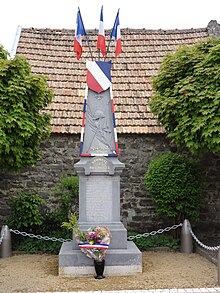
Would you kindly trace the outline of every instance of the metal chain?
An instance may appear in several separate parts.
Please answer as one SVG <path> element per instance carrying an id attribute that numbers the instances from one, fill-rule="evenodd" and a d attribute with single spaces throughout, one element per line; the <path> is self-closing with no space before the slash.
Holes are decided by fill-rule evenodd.
<path id="1" fill-rule="evenodd" d="M 21 235 L 25 237 L 35 238 L 41 240 L 51 241 L 65 242 L 69 242 L 73 240 L 71 239 L 67 239 L 52 237 L 45 236 L 39 235 L 35 235 L 31 233 L 23 232 L 16 230 L 10 229 L 10 232 L 15 233 L 13 234 Z M 182 226 L 182 223 L 179 223 L 181 224 L 170 226 L 172 227 L 167 227 L 163 229 L 160 229 L 156 231 L 152 231 L 148 233 L 140 234 L 138 234 L 134 236 L 129 236 L 128 235 L 127 240 L 131 240 L 140 238 L 144 237 L 153 236 L 157 234 L 161 234 L 164 232 L 168 232 L 171 230 L 177 229 L 177 228 Z M 1 243 L 1 238 L 3 239 L 3 237 L 0 238 L 0 245 Z"/>
<path id="2" fill-rule="evenodd" d="M 193 232 L 191 228 L 191 225 L 188 225 L 189 230 L 194 240 L 202 247 L 208 250 L 212 251 L 216 251 L 220 249 L 220 245 L 218 246 L 213 246 L 213 247 L 203 244 L 196 236 Z"/>
<path id="3" fill-rule="evenodd" d="M 18 230 L 9 229 L 11 230 L 9 231 L 15 234 L 20 235 L 21 235 L 25 237 L 35 238 L 39 240 L 42 240 L 51 241 L 64 243 L 62 242 L 69 242 L 73 240 L 71 239 L 67 239 L 52 237 L 45 236 L 39 235 L 35 235 L 30 233 L 22 232 Z M 141 234 L 138 234 L 133 236 L 129 236 L 128 235 L 127 240 L 130 240 L 139 239 L 143 237 L 146 238 L 150 236 L 153 236 L 157 234 L 161 234 L 165 232 L 169 232 L 170 230 L 174 230 L 182 226 L 183 225 L 181 222 L 180 224 L 174 225 L 170 227 L 167 227 L 163 229 L 158 229 L 157 231 L 153 231 Z M 193 238 L 199 245 L 208 250 L 212 251 L 216 251 L 220 249 L 220 245 L 214 247 L 208 246 L 202 243 L 195 235 L 192 230 L 190 225 L 188 225 L 189 230 Z M 0 238 L 0 246 L 2 242 L 4 237 L 5 231 L 6 230 L 4 230 Z"/>
<path id="4" fill-rule="evenodd" d="M 132 236 L 128 236 L 127 239 L 130 240 L 138 239 L 144 237 L 153 236 L 157 234 L 162 234 L 164 232 L 169 232 L 170 230 L 174 230 L 182 226 L 182 223 L 179 224 L 175 225 L 174 225 L 170 227 L 167 227 L 163 229 L 160 229 L 156 231 L 152 231 L 148 233 L 139 234 Z"/>
<path id="5" fill-rule="evenodd" d="M 5 227 L 0 238 L 0 244 L 1 246 L 5 233 L 6 229 Z"/>
<path id="6" fill-rule="evenodd" d="M 22 232 L 18 230 L 9 229 L 11 230 L 9 231 L 17 235 L 21 235 L 25 237 L 35 238 L 39 240 L 44 240 L 48 241 L 59 242 L 63 243 L 64 242 L 69 242 L 73 240 L 71 239 L 67 239 L 52 237 L 45 236 L 39 235 L 35 235 L 30 233 Z"/>

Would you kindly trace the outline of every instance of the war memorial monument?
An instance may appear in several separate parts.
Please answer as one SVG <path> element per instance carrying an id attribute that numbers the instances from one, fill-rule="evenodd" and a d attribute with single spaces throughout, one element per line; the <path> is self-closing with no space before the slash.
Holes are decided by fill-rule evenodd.
<path id="1" fill-rule="evenodd" d="M 111 78 L 111 73 L 112 61 L 94 61 L 92 57 L 92 61 L 87 61 L 86 66 L 87 70 L 85 96 L 84 100 L 81 139 L 80 140 L 80 161 L 74 165 L 74 167 L 79 177 L 79 217 L 78 222 L 82 230 L 85 231 L 89 228 L 95 226 L 107 226 L 110 230 L 112 235 L 110 245 L 105 257 L 105 275 L 124 275 L 142 273 L 142 254 L 132 241 L 127 241 L 127 231 L 120 219 L 120 176 L 125 166 L 118 160 L 118 145 Z M 74 238 L 73 241 L 63 243 L 59 255 L 59 275 L 65 276 L 94 275 L 94 268 L 93 261 L 83 254 Z M 76 38 L 86 34 L 82 21 L 80 11 L 78 11 L 77 20 Z M 117 37 L 119 22 L 119 16 L 117 14 L 114 26 L 111 34 L 117 42 Z"/>

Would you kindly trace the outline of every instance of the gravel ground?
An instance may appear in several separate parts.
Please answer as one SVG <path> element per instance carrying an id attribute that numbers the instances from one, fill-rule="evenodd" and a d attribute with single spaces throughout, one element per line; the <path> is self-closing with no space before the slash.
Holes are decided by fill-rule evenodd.
<path id="1" fill-rule="evenodd" d="M 191 254 L 182 254 L 178 252 L 162 251 L 149 251 L 143 253 L 143 273 L 132 276 L 108 276 L 104 279 L 98 281 L 91 276 L 81 277 L 58 277 L 58 257 L 53 255 L 32 255 L 28 254 L 22 255 L 16 255 L 10 258 L 0 259 L 0 293 L 18 293 L 42 291 L 75 291 L 98 290 L 123 290 L 169 288 L 208 288 L 217 286 L 217 266 L 206 259 L 197 253 Z"/>

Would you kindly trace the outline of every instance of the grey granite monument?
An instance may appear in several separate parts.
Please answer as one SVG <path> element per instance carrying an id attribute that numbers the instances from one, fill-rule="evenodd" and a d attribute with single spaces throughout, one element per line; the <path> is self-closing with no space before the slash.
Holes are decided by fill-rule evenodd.
<path id="1" fill-rule="evenodd" d="M 108 226 L 111 232 L 112 236 L 109 248 L 106 253 L 105 260 L 105 275 L 122 275 L 142 273 L 142 256 L 140 251 L 132 241 L 127 241 L 127 231 L 120 220 L 120 176 L 125 166 L 118 159 L 118 146 L 114 113 L 111 85 L 99 93 L 87 79 L 87 85 L 84 104 L 82 130 L 80 146 L 81 160 L 74 165 L 79 177 L 79 224 L 84 232 L 89 228 L 97 225 L 102 226 Z M 90 274 L 94 275 L 94 270 L 93 261 L 80 251 L 80 250 L 74 238 L 72 242 L 67 242 L 63 244 L 59 254 L 59 275 L 69 276 L 74 275 L 86 275 Z M 111 62 L 96 62 L 90 61 L 89 66 L 98 65 L 102 70 L 107 65 L 110 71 L 111 66 Z M 95 78 L 99 79 L 99 75 Z M 92 62 L 97 64 L 90 64 Z"/>

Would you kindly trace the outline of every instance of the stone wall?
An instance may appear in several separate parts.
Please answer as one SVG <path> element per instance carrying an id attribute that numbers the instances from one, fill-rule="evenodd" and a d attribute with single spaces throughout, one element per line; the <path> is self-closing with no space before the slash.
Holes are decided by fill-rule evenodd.
<path id="1" fill-rule="evenodd" d="M 50 200 L 49 200 L 48 196 L 58 182 L 60 182 L 62 175 L 69 174 L 69 175 L 74 173 L 73 165 L 79 160 L 78 154 L 80 137 L 77 135 L 74 136 L 70 135 L 51 135 L 51 137 L 41 144 L 42 156 L 41 160 L 39 160 L 35 166 L 30 168 L 25 169 L 18 173 L 0 174 L 0 224 L 3 222 L 8 213 L 8 207 L 9 199 L 21 191 L 29 191 L 34 190 L 46 200 L 48 205 Z"/>
<path id="2" fill-rule="evenodd" d="M 130 230 L 135 230 L 138 232 L 143 232 L 162 225 L 164 220 L 155 216 L 155 206 L 147 192 L 144 185 L 144 175 L 151 159 L 155 157 L 158 153 L 171 150 L 168 143 L 164 135 L 125 135 L 119 137 L 120 154 L 119 159 L 126 165 L 121 177 L 121 214 L 124 225 Z"/>
<path id="3" fill-rule="evenodd" d="M 141 232 L 146 232 L 161 227 L 167 224 L 173 224 L 167 222 L 163 219 L 156 216 L 155 211 L 155 207 L 148 193 L 144 187 L 144 175 L 151 159 L 157 154 L 165 151 L 172 150 L 164 135 L 118 135 L 120 153 L 119 160 L 126 164 L 121 177 L 121 219 L 124 225 L 130 230 Z M 41 145 L 42 153 L 42 159 L 33 167 L 23 170 L 17 174 L 0 174 L 0 225 L 4 223 L 9 210 L 8 204 L 9 198 L 21 191 L 27 191 L 34 190 L 42 196 L 50 206 L 52 200 L 49 195 L 56 184 L 59 182 L 62 175 L 71 174 L 75 174 L 73 165 L 79 160 L 79 135 L 53 135 Z M 205 191 L 203 205 L 201 213 L 201 220 L 197 226 L 198 233 L 202 236 L 207 235 L 220 236 L 220 156 L 210 156 L 201 159 L 201 166 L 204 172 L 204 181 Z"/>
<path id="4" fill-rule="evenodd" d="M 201 159 L 201 167 L 204 173 L 204 200 L 202 206 L 201 212 L 200 221 L 195 230 L 206 242 L 214 245 L 220 245 L 220 155 L 209 155 Z M 218 239 L 216 243 L 215 239 Z M 212 242 L 214 238 L 214 243 Z"/>

